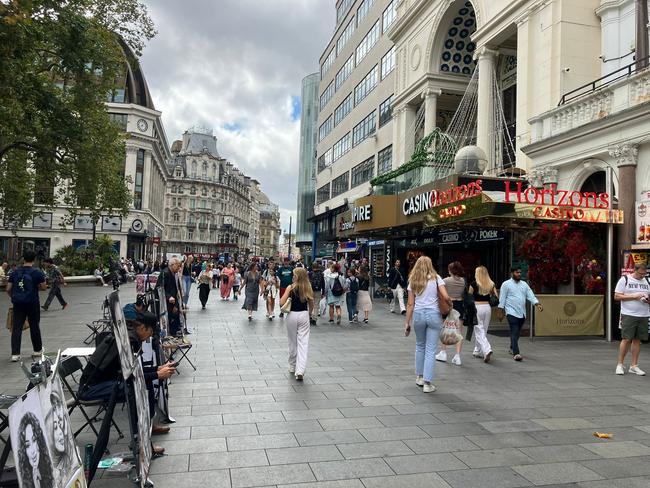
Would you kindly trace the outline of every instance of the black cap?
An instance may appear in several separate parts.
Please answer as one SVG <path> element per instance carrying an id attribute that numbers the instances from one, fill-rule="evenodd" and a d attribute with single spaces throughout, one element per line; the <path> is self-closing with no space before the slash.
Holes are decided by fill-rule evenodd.
<path id="1" fill-rule="evenodd" d="M 137 321 L 147 326 L 155 329 L 157 325 L 157 319 L 154 313 L 146 311 L 142 312 L 138 312 L 136 315 L 136 321 Z"/>

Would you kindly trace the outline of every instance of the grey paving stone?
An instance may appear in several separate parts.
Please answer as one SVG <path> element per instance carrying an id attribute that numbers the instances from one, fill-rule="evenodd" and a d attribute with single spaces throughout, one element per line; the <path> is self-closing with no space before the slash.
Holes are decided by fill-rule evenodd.
<path id="1" fill-rule="evenodd" d="M 400 475 L 383 477 L 365 478 L 362 479 L 365 488 L 451 488 L 449 484 L 442 479 L 437 473 L 423 473 L 421 474 Z"/>
<path id="2" fill-rule="evenodd" d="M 510 466 L 534 463 L 534 460 L 515 448 L 501 448 L 503 449 L 482 450 L 459 452 L 454 453 L 458 458 L 471 468 L 481 468 L 505 466 Z"/>
<path id="3" fill-rule="evenodd" d="M 329 419 L 344 418 L 340 411 L 334 408 L 329 409 L 312 409 L 301 411 L 303 410 L 283 411 L 284 418 L 289 421 L 293 420 L 324 419 Z"/>
<path id="4" fill-rule="evenodd" d="M 614 442 L 606 441 L 603 443 L 597 443 L 581 444 L 582 447 L 604 458 L 624 458 L 640 456 L 650 456 L 650 447 L 644 445 L 634 441 Z"/>
<path id="5" fill-rule="evenodd" d="M 317 482 L 303 483 L 283 485 L 278 485 L 278 488 L 364 488 L 364 486 L 360 480 L 356 479 L 348 479 L 346 480 L 325 481 Z"/>
<path id="6" fill-rule="evenodd" d="M 357 398 L 358 402 L 365 407 L 377 406 L 394 405 L 408 405 L 413 403 L 408 399 L 403 396 L 387 396 L 383 397 Z"/>
<path id="7" fill-rule="evenodd" d="M 307 405 L 309 409 L 339 408 L 348 408 L 361 407 L 361 405 L 356 399 L 352 398 L 334 398 L 336 399 L 316 400 L 305 400 L 305 404 Z M 317 386 L 323 386 L 321 385 L 314 385 Z"/>
<path id="8" fill-rule="evenodd" d="M 280 464 L 286 464 L 309 463 L 313 462 L 341 460 L 343 459 L 341 452 L 333 445 L 324 445 L 320 446 L 299 447 L 276 449 L 267 449 L 266 454 L 271 465 Z"/>
<path id="9" fill-rule="evenodd" d="M 314 476 L 308 464 L 293 464 L 289 465 L 274 466 L 251 468 L 239 468 L 231 469 L 231 474 L 232 488 L 245 488 L 259 486 L 262 481 L 265 485 L 276 485 L 314 481 Z"/>
<path id="10" fill-rule="evenodd" d="M 437 438 L 408 440 L 404 441 L 407 446 L 417 454 L 423 454 L 476 450 L 480 448 L 465 437 L 435 437 Z"/>
<path id="11" fill-rule="evenodd" d="M 248 436 L 228 437 L 227 441 L 228 451 L 234 451 L 278 448 L 289 447 L 297 447 L 298 445 L 296 440 L 293 434 L 289 433 L 290 434 L 278 434 L 262 435 Z"/>
<path id="12" fill-rule="evenodd" d="M 220 437 L 229 437 L 238 436 L 257 435 L 258 433 L 257 428 L 255 424 L 234 424 L 232 425 L 213 425 L 192 427 L 191 438 L 194 439 L 198 439 Z"/>
<path id="13" fill-rule="evenodd" d="M 383 415 L 377 417 L 380 422 L 387 427 L 393 427 L 415 425 L 420 425 L 437 424 L 442 423 L 431 414 L 421 414 L 407 415 L 401 414 L 403 415 Z"/>
<path id="14" fill-rule="evenodd" d="M 597 473 L 576 462 L 568 462 L 564 463 L 557 463 L 522 466 L 516 466 L 511 468 L 536 485 L 542 485 L 566 483 L 572 483 L 602 479 L 602 477 Z"/>
<path id="15" fill-rule="evenodd" d="M 551 430 L 583 429 L 587 429 L 596 427 L 596 425 L 582 418 L 547 418 L 545 419 L 533 419 L 532 421 L 540 425 L 546 429 Z"/>
<path id="16" fill-rule="evenodd" d="M 403 440 L 407 439 L 428 438 L 428 434 L 416 426 L 408 426 L 404 427 L 390 427 L 359 429 L 360 433 L 369 441 Z"/>
<path id="17" fill-rule="evenodd" d="M 483 488 L 487 487 L 510 488 L 515 488 L 533 486 L 528 480 L 509 468 L 502 468 L 468 469 L 462 470 L 441 472 L 440 476 L 444 479 L 454 488 Z"/>
<path id="18" fill-rule="evenodd" d="M 439 453 L 435 454 L 429 454 L 389 457 L 384 459 L 396 474 L 411 474 L 416 473 L 439 472 L 449 470 L 467 469 L 467 465 L 462 462 L 452 454 L 446 453 Z"/>
<path id="19" fill-rule="evenodd" d="M 598 455 L 580 446 L 568 445 L 560 445 L 558 446 L 522 447 L 518 449 L 531 458 L 537 463 L 551 463 L 571 461 L 580 461 L 594 459 L 598 458 Z"/>
<path id="20" fill-rule="evenodd" d="M 512 432 L 512 433 L 478 435 L 468 435 L 467 438 L 475 444 L 484 449 L 490 449 L 506 447 L 521 447 L 538 446 L 542 443 L 527 433 L 521 432 Z"/>
<path id="21" fill-rule="evenodd" d="M 522 432 L 530 432 L 548 430 L 539 424 L 529 420 L 515 420 L 511 421 L 489 421 L 483 422 L 479 421 L 480 425 L 489 431 L 493 433 Z"/>
<path id="22" fill-rule="evenodd" d="M 364 442 L 365 438 L 356 430 L 343 430 L 339 431 L 331 430 L 333 431 L 317 432 L 295 433 L 295 436 L 301 446 L 310 446 L 332 444 L 355 443 Z"/>
<path id="23" fill-rule="evenodd" d="M 329 419 L 319 420 L 320 423 L 324 430 L 337 430 L 354 429 L 365 428 L 380 427 L 383 425 L 374 417 L 361 417 L 357 418 L 335 419 Z"/>
<path id="24" fill-rule="evenodd" d="M 383 459 L 376 458 L 374 459 L 361 459 L 310 463 L 310 466 L 317 480 L 330 480 L 356 478 L 360 478 L 374 476 L 382 476 L 394 474 Z"/>
<path id="25" fill-rule="evenodd" d="M 397 415 L 398 412 L 394 406 L 387 405 L 385 406 L 361 407 L 357 407 L 339 408 L 339 410 L 345 418 L 367 417 L 371 417 L 383 415 Z"/>
<path id="26" fill-rule="evenodd" d="M 281 401 L 279 402 L 263 403 L 251 404 L 250 408 L 253 413 L 258 412 L 277 412 L 285 410 L 307 410 L 307 406 L 304 401 Z"/>
<path id="27" fill-rule="evenodd" d="M 578 483 L 579 488 L 648 488 L 650 485 L 650 478 L 643 476 L 645 477 L 624 478 L 599 481 L 591 481 Z"/>
<path id="28" fill-rule="evenodd" d="M 174 414 L 175 423 L 171 427 L 173 428 L 179 426 L 179 427 L 188 426 L 192 427 L 202 425 L 219 425 L 223 424 L 222 415 L 216 415 L 192 416 L 189 415 L 179 416 Z"/>
<path id="29" fill-rule="evenodd" d="M 151 481 L 153 482 L 156 488 L 176 488 L 184 486 L 208 486 L 216 488 L 231 488 L 230 478 L 230 474 L 228 470 L 212 470 L 210 471 L 190 472 L 179 474 L 154 475 L 150 476 Z M 92 485 L 95 486 L 95 481 Z"/>
<path id="30" fill-rule="evenodd" d="M 210 453 L 199 453 L 190 455 L 190 471 L 197 471 L 258 466 L 268 466 L 268 461 L 264 450 L 258 450 L 256 451 L 241 451 Z"/>
<path id="31" fill-rule="evenodd" d="M 407 445 L 400 441 L 385 441 L 381 442 L 368 442 L 360 443 L 338 444 L 338 449 L 343 455 L 347 459 L 375 458 L 391 456 L 406 455 L 410 455 L 414 453 Z"/>
<path id="32" fill-rule="evenodd" d="M 476 434 L 488 434 L 488 431 L 477 423 L 469 422 L 467 423 L 441 424 L 433 425 L 424 425 L 420 428 L 433 437 L 445 437 Z"/>
<path id="33" fill-rule="evenodd" d="M 255 413 L 236 413 L 224 414 L 223 417 L 224 424 L 252 424 L 260 422 L 266 422 L 281 421 L 286 420 L 281 412 L 257 412 Z"/>
<path id="34" fill-rule="evenodd" d="M 155 462 L 152 462 L 150 468 L 150 474 L 184 473 L 188 471 L 189 460 L 190 454 L 182 454 L 180 455 L 175 455 L 165 456 L 155 459 Z"/>
<path id="35" fill-rule="evenodd" d="M 406 415 L 416 414 L 433 413 L 447 413 L 453 411 L 443 403 L 417 403 L 419 404 L 407 405 L 397 405 L 392 407 L 401 414 Z"/>
<path id="36" fill-rule="evenodd" d="M 297 420 L 296 421 L 270 422 L 258 423 L 257 427 L 260 434 L 278 434 L 304 432 L 315 432 L 323 430 L 320 424 L 317 420 Z"/>
<path id="37" fill-rule="evenodd" d="M 156 440 L 156 444 L 160 444 L 164 448 L 167 455 L 173 455 L 188 454 L 206 452 L 222 452 L 227 450 L 226 442 L 225 438 L 194 439 L 184 440 L 166 440 L 159 436 Z"/>

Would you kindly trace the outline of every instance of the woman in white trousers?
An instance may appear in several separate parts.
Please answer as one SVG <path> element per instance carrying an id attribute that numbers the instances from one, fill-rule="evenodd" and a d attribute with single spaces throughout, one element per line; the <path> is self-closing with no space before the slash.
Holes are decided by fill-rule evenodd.
<path id="1" fill-rule="evenodd" d="M 493 282 L 490 277 L 486 266 L 478 266 L 475 271 L 475 280 L 471 284 L 468 291 L 473 295 L 476 307 L 477 319 L 477 324 L 474 329 L 475 345 L 473 353 L 474 357 L 482 357 L 485 363 L 489 363 L 493 353 L 492 348 L 487 338 L 487 332 L 491 318 L 491 307 L 489 303 L 491 295 L 498 297 L 498 293 Z"/>
<path id="2" fill-rule="evenodd" d="M 291 300 L 290 311 L 285 319 L 287 331 L 289 354 L 289 372 L 295 374 L 295 379 L 299 381 L 303 380 L 306 368 L 310 327 L 310 319 L 313 308 L 313 293 L 306 268 L 294 268 L 293 273 L 293 282 L 286 290 L 280 300 L 280 306 L 283 307 L 290 298 Z"/>

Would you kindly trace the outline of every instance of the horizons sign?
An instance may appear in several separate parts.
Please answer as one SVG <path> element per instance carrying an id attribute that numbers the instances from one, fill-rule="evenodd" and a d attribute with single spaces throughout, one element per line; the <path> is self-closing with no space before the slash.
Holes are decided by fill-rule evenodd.
<path id="1" fill-rule="evenodd" d="M 457 186 L 453 185 L 447 190 L 433 190 L 419 194 L 403 200 L 402 205 L 403 215 L 408 216 L 429 210 L 438 206 L 464 200 L 482 194 L 482 180 L 477 180 L 466 185 L 465 184 Z"/>

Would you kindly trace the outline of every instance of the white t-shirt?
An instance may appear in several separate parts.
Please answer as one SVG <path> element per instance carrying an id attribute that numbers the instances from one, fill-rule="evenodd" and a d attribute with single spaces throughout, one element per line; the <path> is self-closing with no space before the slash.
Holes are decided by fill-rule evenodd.
<path id="1" fill-rule="evenodd" d="M 429 280 L 423 292 L 419 295 L 415 295 L 414 311 L 425 309 L 439 311 L 438 302 L 438 286 L 445 286 L 444 280 L 438 275 L 435 282 L 432 278 Z M 407 287 L 408 291 L 412 291 L 410 283 Z"/>
<path id="2" fill-rule="evenodd" d="M 620 278 L 615 288 L 615 292 L 630 295 L 643 292 L 650 296 L 650 285 L 645 277 L 640 280 L 635 279 L 632 275 L 627 275 L 627 284 L 624 276 Z M 650 317 L 650 305 L 640 300 L 628 300 L 624 301 L 621 301 L 621 314 L 636 317 Z"/>

